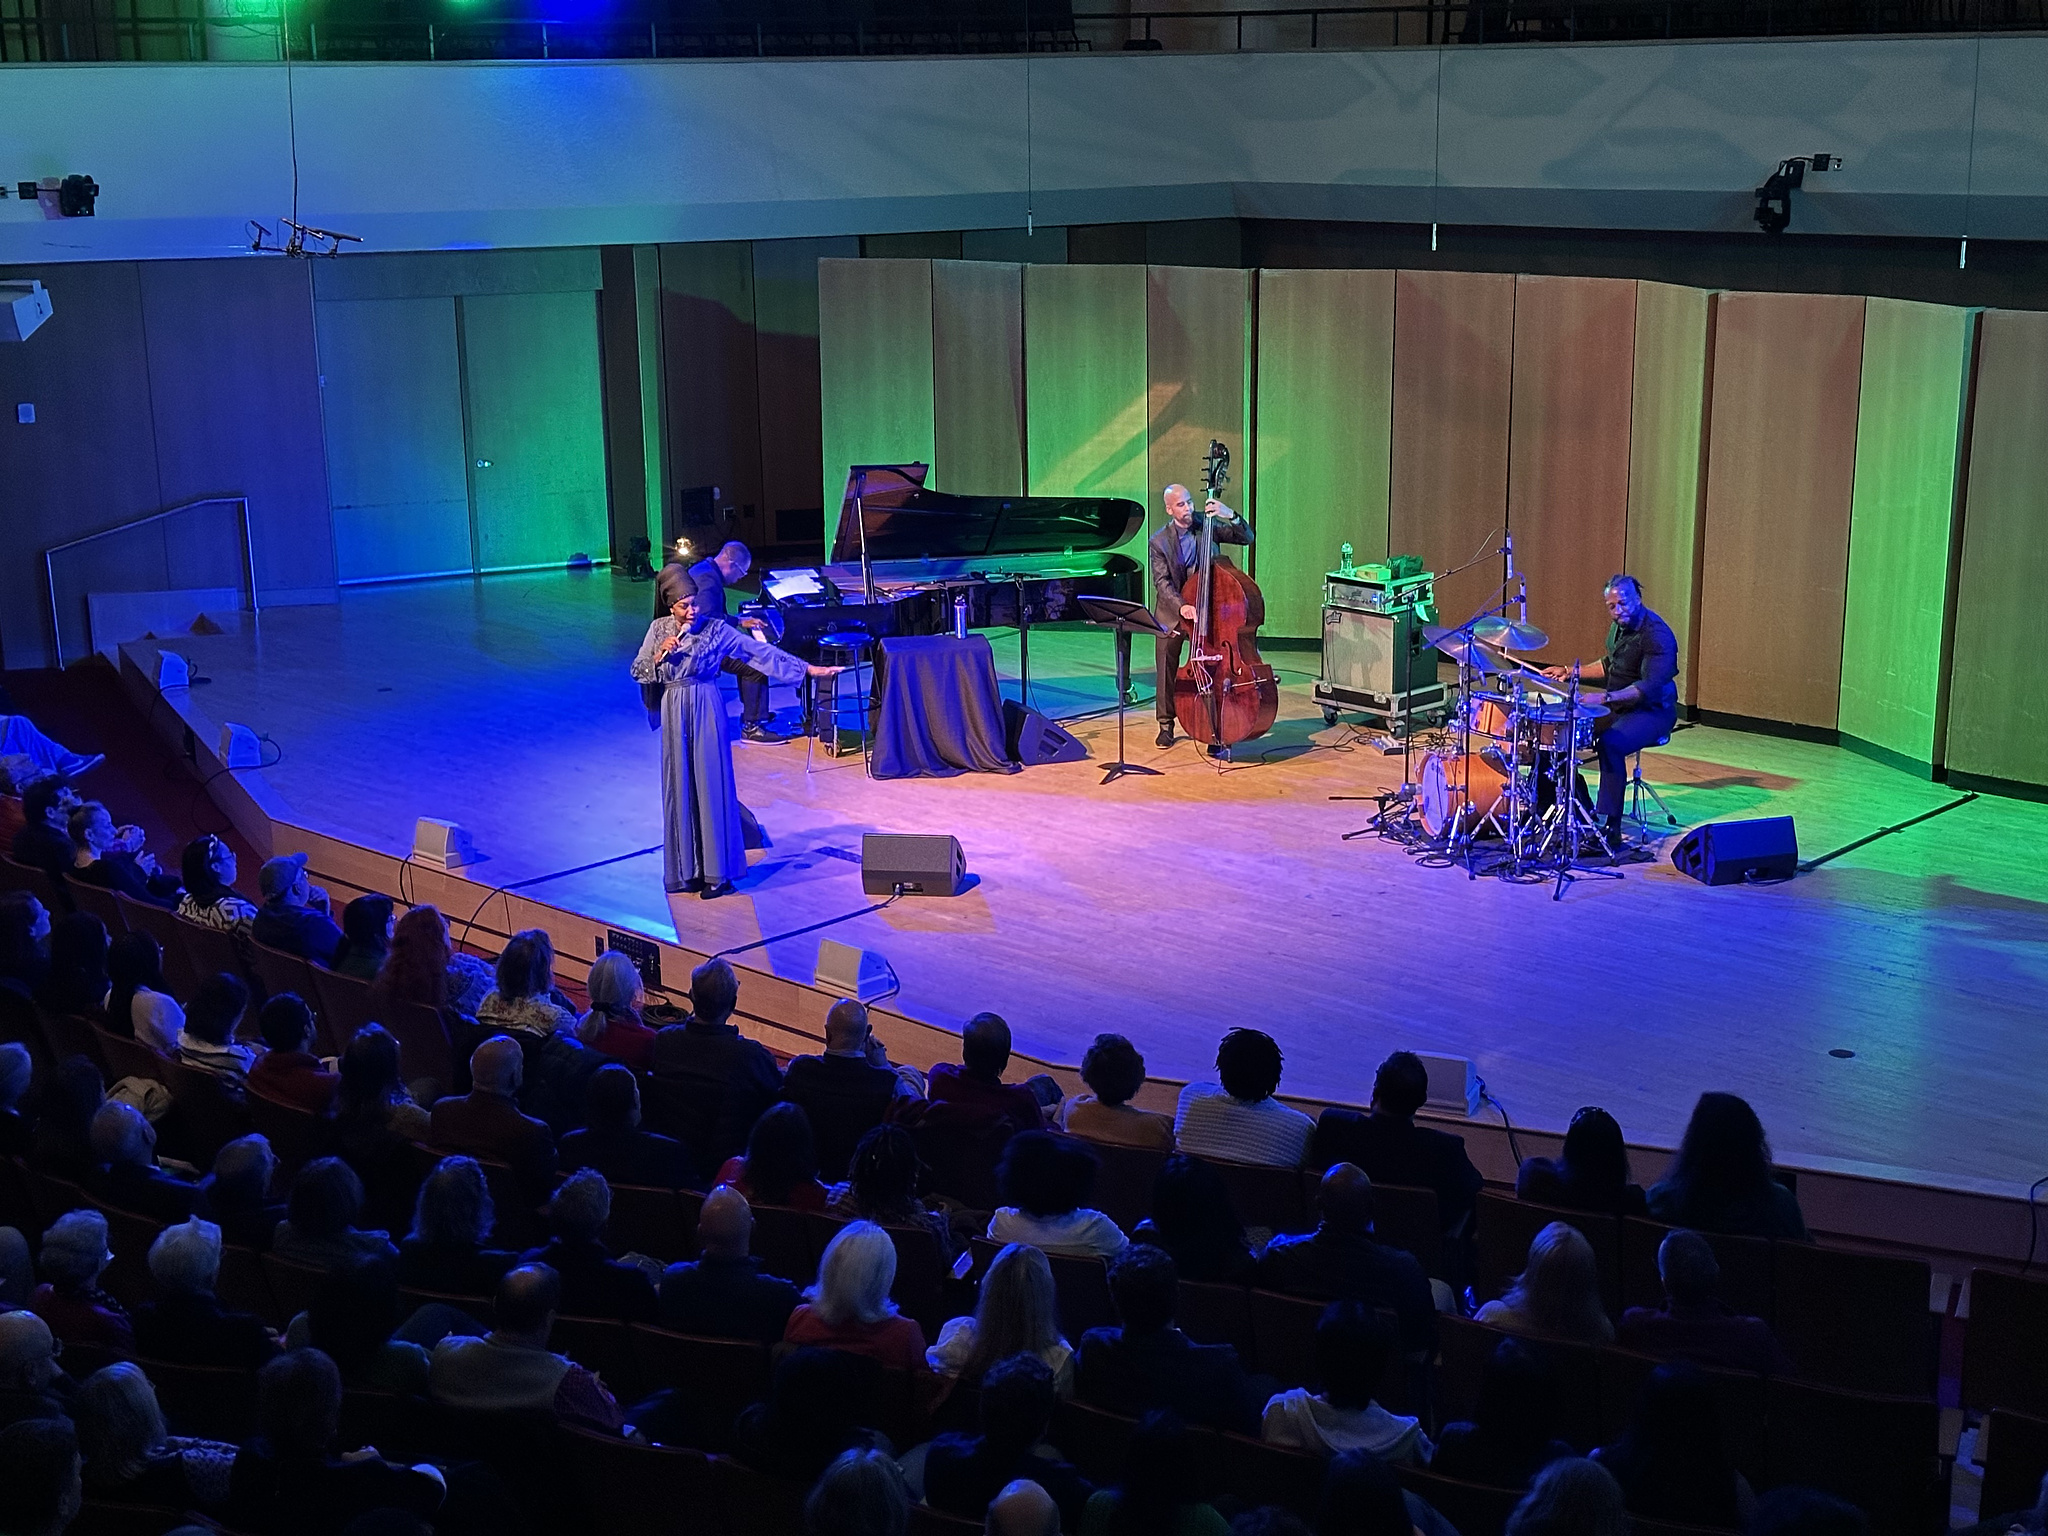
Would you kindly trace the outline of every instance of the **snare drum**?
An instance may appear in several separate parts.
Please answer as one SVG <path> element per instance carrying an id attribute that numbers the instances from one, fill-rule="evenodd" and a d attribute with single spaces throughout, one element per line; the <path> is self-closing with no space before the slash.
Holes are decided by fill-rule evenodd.
<path id="1" fill-rule="evenodd" d="M 1498 809 L 1505 796 L 1509 779 L 1503 769 L 1479 754 L 1431 754 L 1426 757 L 1420 771 L 1418 801 L 1423 828 L 1434 838 L 1461 820 L 1480 819 Z"/>
<path id="2" fill-rule="evenodd" d="M 1543 749 L 1555 751 L 1567 748 L 1574 753 L 1590 749 L 1594 741 L 1595 715 L 1589 711 L 1595 706 L 1580 705 L 1577 717 L 1572 719 L 1568 703 L 1561 701 L 1525 702 L 1522 718 L 1532 724 L 1536 743 Z"/>

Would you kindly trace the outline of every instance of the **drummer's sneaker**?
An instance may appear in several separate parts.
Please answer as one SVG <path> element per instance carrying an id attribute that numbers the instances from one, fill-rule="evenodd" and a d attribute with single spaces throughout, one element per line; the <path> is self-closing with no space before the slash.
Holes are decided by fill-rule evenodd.
<path id="1" fill-rule="evenodd" d="M 1156 740 L 1157 746 L 1163 749 L 1172 747 L 1175 742 L 1175 733 L 1173 723 L 1169 721 L 1160 723 Z"/>
<path id="2" fill-rule="evenodd" d="M 759 744 L 780 744 L 789 739 L 776 732 L 763 722 L 750 722 L 743 725 L 742 738 L 747 741 Z"/>

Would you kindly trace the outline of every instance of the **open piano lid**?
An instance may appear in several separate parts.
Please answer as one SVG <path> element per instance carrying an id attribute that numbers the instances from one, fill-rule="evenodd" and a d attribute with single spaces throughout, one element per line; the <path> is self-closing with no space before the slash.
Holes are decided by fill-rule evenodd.
<path id="1" fill-rule="evenodd" d="M 833 563 L 858 563 L 861 550 L 856 497 L 865 510 L 868 552 L 871 561 L 955 561 L 1115 549 L 1142 528 L 1146 511 L 1137 501 L 1111 497 L 1009 497 L 960 495 L 924 488 L 928 464 L 851 466 L 830 557 Z"/>

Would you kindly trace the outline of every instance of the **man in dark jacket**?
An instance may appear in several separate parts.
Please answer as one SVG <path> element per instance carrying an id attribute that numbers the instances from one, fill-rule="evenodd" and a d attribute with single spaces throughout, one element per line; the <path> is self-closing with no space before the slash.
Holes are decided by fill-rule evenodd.
<path id="1" fill-rule="evenodd" d="M 539 1199 L 557 1167 L 554 1138 L 544 1122 L 522 1114 L 516 1098 L 523 1079 L 523 1054 L 519 1043 L 507 1035 L 496 1035 L 479 1045 L 470 1058 L 472 1089 L 468 1095 L 442 1097 L 431 1107 L 429 1141 L 433 1147 L 509 1164 L 518 1172 L 522 1185 Z"/>
<path id="2" fill-rule="evenodd" d="M 1156 1408 L 1170 1408 L 1191 1424 L 1258 1436 L 1266 1393 L 1246 1374 L 1230 1344 L 1197 1345 L 1173 1325 L 1179 1274 L 1169 1254 L 1148 1244 L 1132 1244 L 1109 1264 L 1109 1285 L 1121 1327 L 1089 1329 L 1079 1347 L 1076 1383 L 1076 1398 L 1117 1414 L 1136 1417 Z"/>
<path id="3" fill-rule="evenodd" d="M 630 1067 L 611 1061 L 595 1070 L 584 1093 L 585 1124 L 560 1139 L 560 1160 L 565 1172 L 588 1166 L 599 1171 L 610 1183 L 678 1190 L 690 1180 L 687 1152 L 676 1139 L 640 1129 L 641 1107 L 638 1085 Z"/>
<path id="4" fill-rule="evenodd" d="M 773 1057 L 761 1043 L 747 1038 L 729 1021 L 738 1001 L 738 979 L 730 963 L 714 958 L 694 969 L 691 979 L 692 1017 L 683 1024 L 667 1026 L 658 1033 L 653 1047 L 650 1098 L 658 1128 L 684 1142 L 697 1172 L 708 1177 L 729 1158 L 741 1153 L 755 1120 L 781 1093 L 782 1077 Z"/>
<path id="5" fill-rule="evenodd" d="M 253 939 L 267 947 L 309 958 L 324 966 L 331 965 L 342 935 L 329 914 L 326 892 L 313 888 L 306 879 L 307 856 L 301 852 L 272 858 L 260 867 L 259 884 L 264 901 L 250 929 Z"/>
<path id="6" fill-rule="evenodd" d="M 1313 1234 L 1275 1236 L 1261 1257 L 1252 1283 L 1262 1288 L 1319 1300 L 1356 1300 L 1369 1307 L 1392 1309 L 1399 1319 L 1402 1353 L 1426 1358 L 1436 1347 L 1436 1322 L 1431 1287 L 1420 1262 L 1409 1252 L 1380 1244 L 1373 1239 L 1374 1196 L 1370 1180 L 1357 1166 L 1342 1162 L 1331 1167 L 1322 1178 L 1319 1197 L 1320 1222 Z"/>
<path id="7" fill-rule="evenodd" d="M 148 1264 L 158 1297 L 136 1309 L 133 1321 L 137 1349 L 144 1357 L 192 1365 L 256 1370 L 279 1350 L 277 1340 L 258 1316 L 223 1309 L 215 1294 L 221 1255 L 221 1229 L 211 1222 L 195 1218 L 164 1228 L 149 1248 Z"/>
<path id="8" fill-rule="evenodd" d="M 663 1274 L 660 1290 L 660 1322 L 665 1328 L 705 1337 L 752 1339 L 769 1345 L 781 1340 L 789 1316 L 803 1299 L 797 1286 L 768 1272 L 749 1252 L 753 1220 L 747 1200 L 732 1186 L 722 1186 L 706 1197 L 698 1221 L 699 1258 L 696 1262 L 671 1264 Z"/>
<path id="9" fill-rule="evenodd" d="M 182 1221 L 192 1214 L 199 1196 L 198 1186 L 180 1179 L 156 1164 L 156 1138 L 154 1129 L 140 1112 L 125 1101 L 109 1100 L 95 1112 L 89 1132 L 94 1156 L 104 1165 L 101 1174 L 89 1182 L 92 1193 L 112 1207 L 165 1222 Z"/>
<path id="10" fill-rule="evenodd" d="M 66 778 L 51 776 L 29 786 L 22 797 L 23 825 L 14 838 L 9 852 L 16 861 L 40 869 L 61 886 L 73 864 L 75 853 L 69 830 L 69 815 L 83 803 Z"/>
<path id="11" fill-rule="evenodd" d="M 699 613 L 708 614 L 712 621 L 726 621 L 727 609 L 726 588 L 746 576 L 751 567 L 751 555 L 746 545 L 737 541 L 727 541 L 714 556 L 689 565 L 687 575 L 697 588 Z M 768 677 L 757 669 L 733 658 L 724 664 L 723 670 L 735 676 L 741 705 L 743 740 L 775 745 L 785 739 L 772 731 Z M 745 622 L 751 627 L 758 621 L 750 619 Z"/>
<path id="12" fill-rule="evenodd" d="M 1436 1193 L 1443 1232 L 1452 1238 L 1467 1235 L 1477 1195 L 1484 1179 L 1466 1154 L 1462 1137 L 1414 1124 L 1414 1116 L 1428 1098 L 1427 1070 L 1411 1051 L 1395 1051 L 1377 1069 L 1369 1114 L 1335 1108 L 1322 1111 L 1309 1145 L 1309 1166 L 1321 1169 L 1342 1161 L 1357 1165 L 1374 1183 L 1429 1188 Z"/>
<path id="13" fill-rule="evenodd" d="M 790 1062 L 784 1078 L 783 1098 L 804 1108 L 813 1129 L 820 1177 L 830 1182 L 846 1179 L 850 1158 L 861 1137 L 882 1122 L 895 1096 L 911 1091 L 874 1038 L 866 1010 L 858 1001 L 843 998 L 829 1009 L 825 1023 L 825 1053 L 796 1057 Z"/>
<path id="14" fill-rule="evenodd" d="M 558 1188 L 544 1211 L 555 1234 L 550 1242 L 523 1255 L 519 1263 L 551 1266 L 561 1279 L 561 1310 L 571 1316 L 618 1318 L 623 1321 L 654 1322 L 656 1315 L 656 1293 L 651 1275 L 636 1265 L 615 1260 L 602 1239 L 610 1211 L 610 1191 L 603 1176 L 591 1168 L 572 1173 Z"/>

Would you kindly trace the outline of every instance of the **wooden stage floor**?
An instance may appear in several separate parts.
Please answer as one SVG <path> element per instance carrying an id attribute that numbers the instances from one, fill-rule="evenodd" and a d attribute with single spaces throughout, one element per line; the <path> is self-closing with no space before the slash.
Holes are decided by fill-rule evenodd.
<path id="1" fill-rule="evenodd" d="M 734 746 L 741 793 L 773 836 L 733 899 L 666 898 L 660 882 L 657 750 L 626 668 L 649 613 L 648 588 L 599 571 L 351 590 L 338 606 L 270 610 L 245 632 L 174 641 L 209 679 L 193 703 L 272 737 L 283 754 L 266 779 L 308 827 L 402 856 L 420 814 L 461 821 L 487 858 L 466 872 L 484 890 L 655 848 L 527 887 L 528 895 L 709 953 L 860 908 L 859 839 L 867 831 L 955 833 L 979 882 L 955 900 L 908 899 L 829 931 L 885 955 L 903 983 L 895 1008 L 947 1028 L 988 1007 L 1008 1017 L 1025 1052 L 1074 1063 L 1098 1029 L 1128 1033 L 1163 1077 L 1206 1076 L 1221 1032 L 1252 1024 L 1280 1038 L 1290 1094 L 1363 1101 L 1378 1059 L 1401 1046 L 1471 1057 L 1518 1125 L 1559 1130 L 1581 1103 L 1605 1104 L 1635 1143 L 1672 1146 L 1699 1090 L 1733 1089 L 1756 1103 L 1782 1162 L 2008 1195 L 2048 1171 L 2041 1126 L 2048 1121 L 2048 806 L 1988 797 L 1776 887 L 1706 889 L 1659 862 L 1551 893 L 1422 866 L 1389 842 L 1341 839 L 1372 807 L 1333 799 L 1395 785 L 1402 765 L 1325 726 L 1308 698 L 1312 653 L 1273 652 L 1285 683 L 1280 727 L 1221 772 L 1189 744 L 1156 750 L 1148 705 L 1131 715 L 1131 757 L 1164 773 L 1100 786 L 1101 761 L 1115 753 L 1115 715 L 1081 722 L 1090 762 L 947 780 L 869 781 L 857 758 L 806 760 L 804 744 Z M 1953 793 L 1837 748 L 1696 727 L 1645 761 L 1680 821 L 1791 813 L 1812 856 L 1956 798 Z M 1076 629 L 1032 635 L 1036 703 L 1064 716 L 1111 702 L 1108 638 Z M 745 958 L 801 982 L 813 976 L 818 934 L 773 943 Z M 1016 636 L 993 637 L 1012 694 Z"/>

